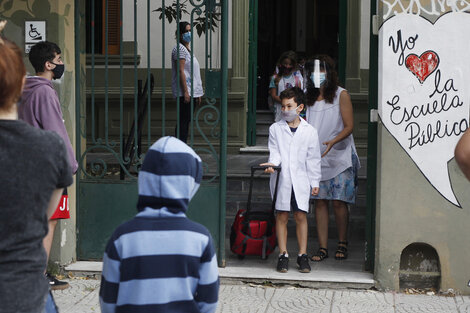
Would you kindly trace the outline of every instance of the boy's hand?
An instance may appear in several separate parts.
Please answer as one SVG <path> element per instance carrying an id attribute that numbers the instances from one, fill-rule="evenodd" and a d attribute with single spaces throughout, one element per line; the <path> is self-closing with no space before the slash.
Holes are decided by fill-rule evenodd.
<path id="1" fill-rule="evenodd" d="M 319 187 L 315 187 L 313 188 L 312 189 L 312 193 L 311 191 L 312 196 L 317 196 L 319 192 Z"/>
<path id="2" fill-rule="evenodd" d="M 269 166 L 263 171 L 266 173 L 273 173 L 275 172 L 273 168 L 270 166 L 275 166 L 274 164 L 270 163 L 261 163 L 260 166 Z"/>

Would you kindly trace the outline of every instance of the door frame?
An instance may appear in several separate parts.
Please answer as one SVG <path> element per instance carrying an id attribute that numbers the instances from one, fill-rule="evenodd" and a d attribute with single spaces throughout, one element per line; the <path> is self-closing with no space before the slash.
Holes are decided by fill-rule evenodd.
<path id="1" fill-rule="evenodd" d="M 248 66 L 249 70 L 248 79 L 248 99 L 247 122 L 247 131 L 246 144 L 249 146 L 256 146 L 256 115 L 257 81 L 257 54 L 258 48 L 257 44 L 258 36 L 258 0 L 249 0 L 249 61 Z"/>
<path id="2" fill-rule="evenodd" d="M 257 61 L 258 49 L 257 45 L 258 35 L 258 0 L 249 0 L 249 51 L 248 66 L 249 70 L 248 81 L 247 114 L 247 129 L 246 144 L 249 146 L 256 146 L 256 112 L 257 90 Z M 339 0 L 339 9 L 338 20 L 339 24 L 338 41 L 339 39 L 338 47 L 339 51 L 338 56 L 338 75 L 341 84 L 344 85 L 346 75 L 345 71 L 346 67 L 347 45 L 347 11 L 348 9 L 347 0 Z"/>
<path id="3" fill-rule="evenodd" d="M 365 269 L 373 272 L 375 264 L 375 247 L 376 213 L 376 196 L 377 174 L 377 155 L 378 125 L 377 121 L 372 121 L 370 117 L 378 109 L 378 36 L 373 33 L 374 24 L 374 15 L 376 15 L 377 5 L 377 1 L 371 1 L 370 20 L 369 77 L 369 87 L 368 110 L 369 114 L 368 125 L 367 163 L 367 192 L 366 227 L 366 256 Z"/>

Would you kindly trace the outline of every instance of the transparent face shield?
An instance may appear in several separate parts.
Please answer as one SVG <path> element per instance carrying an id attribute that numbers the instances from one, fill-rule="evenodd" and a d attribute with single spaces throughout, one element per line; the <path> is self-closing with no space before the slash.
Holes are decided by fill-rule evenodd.
<path id="1" fill-rule="evenodd" d="M 320 60 L 316 59 L 314 61 L 314 69 L 312 73 L 311 72 L 311 77 L 310 77 L 313 83 L 315 88 L 319 88 L 325 83 L 326 79 L 326 73 L 324 72 L 322 73 L 320 69 Z M 326 65 L 324 61 L 322 61 L 323 68 L 326 72 Z"/>

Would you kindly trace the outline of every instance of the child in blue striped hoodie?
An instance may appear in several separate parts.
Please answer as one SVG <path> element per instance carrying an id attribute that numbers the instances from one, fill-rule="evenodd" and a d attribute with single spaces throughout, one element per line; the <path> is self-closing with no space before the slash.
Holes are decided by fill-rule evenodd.
<path id="1" fill-rule="evenodd" d="M 115 230 L 108 243 L 103 258 L 103 268 L 100 295 L 101 312 L 215 312 L 217 306 L 219 285 L 217 261 L 210 233 L 205 227 L 188 219 L 185 214 L 190 200 L 196 192 L 202 179 L 202 170 L 201 159 L 188 145 L 173 137 L 163 137 L 153 144 L 146 155 L 138 178 L 139 196 L 137 207 L 139 213 L 131 220 L 121 225 Z"/>

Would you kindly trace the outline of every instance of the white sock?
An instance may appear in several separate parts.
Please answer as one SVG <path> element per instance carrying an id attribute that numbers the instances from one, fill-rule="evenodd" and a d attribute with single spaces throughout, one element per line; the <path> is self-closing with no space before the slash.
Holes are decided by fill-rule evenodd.
<path id="1" fill-rule="evenodd" d="M 286 251 L 285 253 L 285 257 L 289 257 L 288 253 Z M 280 252 L 279 257 L 283 255 L 283 253 L 281 253 Z"/>

